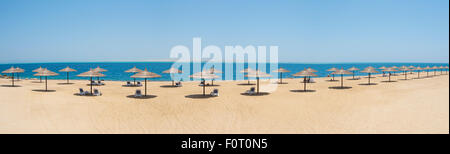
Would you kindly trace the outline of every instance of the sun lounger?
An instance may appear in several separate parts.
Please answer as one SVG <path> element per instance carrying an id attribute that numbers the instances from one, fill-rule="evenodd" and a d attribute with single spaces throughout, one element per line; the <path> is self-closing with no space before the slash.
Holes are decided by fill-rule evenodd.
<path id="1" fill-rule="evenodd" d="M 98 85 L 105 85 L 103 82 L 99 81 L 98 80 Z"/>
<path id="2" fill-rule="evenodd" d="M 251 95 L 256 94 L 255 89 L 255 87 L 251 87 L 250 90 L 248 90 L 244 93 L 247 94 Z"/>
<path id="3" fill-rule="evenodd" d="M 90 93 L 86 91 L 85 91 L 81 88 L 79 88 L 79 92 L 80 90 L 79 95 L 88 95 Z"/>
<path id="4" fill-rule="evenodd" d="M 132 86 L 131 82 L 129 81 L 126 82 L 128 83 L 124 86 Z"/>
<path id="5" fill-rule="evenodd" d="M 103 94 L 101 93 L 100 93 L 98 89 L 94 89 L 93 95 L 96 96 L 101 96 Z"/>
<path id="6" fill-rule="evenodd" d="M 136 90 L 135 95 L 134 93 L 134 97 L 142 97 L 142 93 L 141 90 Z"/>
<path id="7" fill-rule="evenodd" d="M 137 86 L 141 87 L 142 86 L 141 82 L 138 81 L 136 85 Z"/>
<path id="8" fill-rule="evenodd" d="M 182 83 L 180 82 L 178 82 L 174 84 L 176 85 L 174 86 L 178 87 L 182 87 Z"/>
<path id="9" fill-rule="evenodd" d="M 93 86 L 98 85 L 95 81 L 91 81 L 90 85 L 95 85 Z"/>
<path id="10" fill-rule="evenodd" d="M 202 83 L 199 84 L 199 86 L 204 86 L 205 85 L 205 81 L 204 80 L 200 82 Z"/>
<path id="11" fill-rule="evenodd" d="M 214 89 L 210 94 L 210 95 L 215 97 L 219 96 L 219 92 L 218 89 Z"/>

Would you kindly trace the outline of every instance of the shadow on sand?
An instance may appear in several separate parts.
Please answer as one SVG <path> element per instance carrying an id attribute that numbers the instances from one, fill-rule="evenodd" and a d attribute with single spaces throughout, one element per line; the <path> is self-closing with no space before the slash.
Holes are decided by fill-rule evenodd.
<path id="1" fill-rule="evenodd" d="M 251 84 L 247 83 L 240 83 L 236 85 L 243 86 L 248 86 L 255 85 L 257 84 L 249 83 Z"/>
<path id="2" fill-rule="evenodd" d="M 164 88 L 177 88 L 180 86 L 170 85 L 162 85 L 159 87 Z"/>
<path id="3" fill-rule="evenodd" d="M 369 83 L 371 84 L 367 83 L 362 83 L 357 85 L 361 85 L 366 86 L 373 85 L 379 85 L 376 83 Z"/>
<path id="4" fill-rule="evenodd" d="M 40 82 L 41 81 L 31 81 L 31 83 L 46 83 L 44 81 Z"/>
<path id="5" fill-rule="evenodd" d="M 141 87 L 143 86 L 133 85 L 128 85 L 130 86 L 126 85 L 122 85 L 122 87 Z"/>
<path id="6" fill-rule="evenodd" d="M 37 90 L 33 90 L 31 91 L 38 92 L 56 92 L 56 90 L 49 90 L 35 89 Z"/>
<path id="7" fill-rule="evenodd" d="M 289 90 L 292 92 L 316 92 L 316 90 Z"/>
<path id="8" fill-rule="evenodd" d="M 221 85 L 217 85 L 215 84 L 213 85 L 205 85 L 205 87 L 216 87 Z M 199 85 L 197 85 L 201 87 L 203 86 Z"/>
<path id="9" fill-rule="evenodd" d="M 186 98 L 199 99 L 204 99 L 213 97 L 215 97 L 208 94 L 202 95 L 204 94 L 194 94 L 185 96 Z"/>
<path id="10" fill-rule="evenodd" d="M 75 83 L 73 83 L 56 83 L 59 85 L 71 85 Z"/>
<path id="11" fill-rule="evenodd" d="M 156 95 L 148 95 L 139 97 L 135 97 L 135 95 L 128 95 L 127 98 L 140 99 L 149 99 L 157 97 Z"/>
<path id="12" fill-rule="evenodd" d="M 9 85 L 1 85 L 1 87 L 22 87 L 19 85 L 13 85 L 15 86 Z"/>
<path id="13" fill-rule="evenodd" d="M 342 86 L 334 86 L 332 87 L 327 87 L 330 89 L 336 89 L 340 90 L 345 89 L 350 89 L 353 87 L 346 86 L 340 87 Z"/>
<path id="14" fill-rule="evenodd" d="M 392 80 L 390 81 L 380 81 L 382 82 L 387 83 L 394 82 L 398 82 L 393 80 Z"/>
<path id="15" fill-rule="evenodd" d="M 241 95 L 250 96 L 263 96 L 271 94 L 267 92 L 258 92 L 260 93 L 255 94 L 257 93 L 253 94 L 241 93 Z"/>
<path id="16" fill-rule="evenodd" d="M 346 80 L 360 80 L 360 78 L 354 78 L 356 79 L 351 78 Z"/>
<path id="17" fill-rule="evenodd" d="M 340 80 L 333 80 L 329 79 L 331 80 L 326 80 L 324 81 L 331 82 L 338 82 Z"/>
<path id="18" fill-rule="evenodd" d="M 272 83 L 275 84 L 288 84 L 288 82 L 281 82 L 283 83 L 277 82 Z"/>

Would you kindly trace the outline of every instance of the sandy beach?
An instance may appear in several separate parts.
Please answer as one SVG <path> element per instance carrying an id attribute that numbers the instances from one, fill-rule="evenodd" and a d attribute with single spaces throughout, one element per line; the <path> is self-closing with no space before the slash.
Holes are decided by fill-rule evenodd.
<path id="1" fill-rule="evenodd" d="M 428 78 L 409 80 L 400 80 L 405 76 L 393 76 L 392 79 L 399 82 L 380 82 L 388 79 L 378 76 L 371 81 L 378 85 L 358 85 L 367 82 L 367 78 L 363 77 L 359 80 L 346 80 L 352 77 L 345 77 L 344 85 L 353 87 L 349 89 L 330 89 L 331 86 L 339 86 L 341 82 L 327 82 L 328 78 L 316 78 L 316 83 L 308 84 L 308 89 L 317 90 L 313 92 L 294 92 L 290 90 L 298 90 L 303 88 L 303 84 L 299 83 L 301 79 L 283 79 L 289 84 L 279 84 L 276 90 L 265 96 L 246 96 L 241 94 L 252 86 L 237 85 L 248 81 L 219 81 L 213 82 L 221 86 L 206 87 L 207 94 L 215 88 L 220 89 L 220 96 L 211 98 L 190 98 L 185 96 L 202 93 L 202 87 L 198 86 L 198 82 L 184 82 L 183 87 L 175 88 L 164 87 L 172 82 L 148 82 L 148 93 L 157 97 L 148 99 L 138 99 L 126 97 L 142 87 L 122 87 L 126 82 L 112 81 L 105 81 L 106 85 L 94 87 L 100 90 L 104 94 L 98 97 L 76 96 L 79 87 L 89 91 L 88 80 L 82 80 L 70 81 L 75 84 L 64 85 L 65 80 L 48 80 L 48 88 L 53 92 L 44 92 L 38 91 L 44 88 L 44 83 L 40 83 L 36 80 L 23 80 L 15 82 L 20 87 L 8 87 L 12 80 L 0 79 L 0 133 L 273 133 L 277 134 L 290 133 L 436 133 L 449 134 L 449 75 L 441 75 Z M 264 85 L 270 84 L 268 80 L 260 81 Z M 415 78 L 416 74 L 407 77 Z"/>

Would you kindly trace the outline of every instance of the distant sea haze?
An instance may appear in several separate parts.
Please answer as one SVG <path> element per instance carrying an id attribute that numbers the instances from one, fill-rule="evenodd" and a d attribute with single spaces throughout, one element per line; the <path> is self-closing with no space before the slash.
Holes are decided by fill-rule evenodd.
<path id="1" fill-rule="evenodd" d="M 105 72 L 101 72 L 107 76 L 100 78 L 104 80 L 123 81 L 128 81 L 133 80 L 129 77 L 134 74 L 123 72 L 133 67 L 136 67 L 142 70 L 146 68 L 150 71 L 162 76 L 159 78 L 153 78 L 148 80 L 161 81 L 172 81 L 170 74 L 164 74 L 163 71 L 171 68 L 174 63 L 172 62 L 113 62 L 97 63 L 37 63 L 15 64 L 0 64 L 0 70 L 2 71 L 10 68 L 11 66 L 18 67 L 25 69 L 25 73 L 20 73 L 20 78 L 37 78 L 32 71 L 33 70 L 40 67 L 46 68 L 52 71 L 57 72 L 60 74 L 59 76 L 49 77 L 49 79 L 66 79 L 66 73 L 60 73 L 57 71 L 68 66 L 78 71 L 69 73 L 71 79 L 82 80 L 87 80 L 83 77 L 77 77 L 76 75 L 87 71 L 91 68 L 93 69 L 99 66 L 109 71 Z M 336 64 L 328 63 L 321 64 L 319 63 L 310 64 L 290 63 L 278 63 L 278 67 L 280 67 L 292 71 L 287 73 L 283 73 L 283 78 L 294 78 L 291 75 L 304 69 L 309 67 L 317 70 L 316 74 L 320 77 L 327 77 L 332 72 L 327 72 L 328 69 L 334 67 L 339 69 L 342 68 L 347 69 L 351 67 L 356 67 L 362 70 L 366 67 L 371 66 L 377 68 L 383 66 L 387 67 L 396 66 L 398 67 L 403 66 L 418 66 L 422 67 L 431 66 L 449 66 L 449 63 L 334 63 Z M 243 76 L 243 74 L 235 68 L 236 63 L 222 63 L 221 65 L 222 73 L 216 74 L 222 77 L 222 80 L 225 80 L 225 73 L 232 73 L 225 71 L 225 67 L 232 67 L 235 74 L 232 80 L 245 80 L 248 78 L 240 78 L 237 76 Z M 266 64 L 266 73 L 270 73 L 274 76 L 277 74 L 271 68 L 270 64 Z M 193 71 L 193 63 L 190 63 L 190 74 L 197 73 Z M 365 73 L 360 73 L 359 71 L 354 74 L 357 75 L 368 75 Z M 244 64 L 244 68 L 247 68 L 248 64 Z M 262 64 L 257 67 L 264 67 Z"/>

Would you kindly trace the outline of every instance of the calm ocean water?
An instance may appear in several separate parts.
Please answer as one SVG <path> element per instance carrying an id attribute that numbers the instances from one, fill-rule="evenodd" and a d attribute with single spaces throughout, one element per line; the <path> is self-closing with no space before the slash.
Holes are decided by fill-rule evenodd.
<path id="1" fill-rule="evenodd" d="M 133 80 L 129 77 L 133 74 L 123 72 L 135 66 L 141 69 L 148 68 L 150 71 L 161 75 L 161 78 L 153 78 L 148 80 L 163 81 L 170 81 L 172 77 L 168 74 L 164 74 L 161 72 L 172 67 L 173 62 L 109 62 L 107 63 L 38 63 L 16 64 L 0 64 L 0 70 L 2 71 L 12 67 L 10 66 L 19 67 L 25 69 L 25 73 L 20 73 L 20 78 L 39 78 L 34 76 L 32 70 L 33 70 L 41 66 L 55 72 L 68 66 L 78 71 L 76 72 L 70 72 L 70 79 L 79 79 L 84 80 L 88 78 L 78 77 L 76 75 L 89 70 L 90 68 L 94 68 L 98 66 L 109 71 L 102 73 L 107 76 L 102 78 L 103 80 L 126 81 Z M 383 66 L 389 67 L 394 66 L 419 66 L 423 67 L 430 66 L 448 66 L 448 63 L 352 63 L 308 64 L 286 63 L 279 63 L 277 66 L 292 71 L 288 73 L 283 73 L 284 78 L 294 77 L 291 75 L 304 69 L 305 68 L 310 67 L 318 71 L 316 74 L 320 77 L 325 77 L 329 74 L 326 70 L 332 67 L 347 69 L 354 66 L 362 70 L 364 68 L 368 66 L 372 66 L 377 68 Z M 215 68 L 222 68 L 223 71 L 226 67 L 233 68 L 233 72 L 238 72 L 233 76 L 233 80 L 244 80 L 243 74 L 238 71 L 234 67 L 237 63 L 224 63 Z M 65 79 L 67 74 L 58 72 L 60 76 L 49 77 L 49 79 Z M 266 66 L 266 72 L 276 76 L 268 63 Z M 224 73 L 217 74 L 225 80 L 225 70 Z M 189 69 L 192 75 L 193 70 L 192 62 Z M 367 75 L 364 73 L 358 73 L 355 75 Z M 243 67 L 246 68 L 247 64 Z"/>

